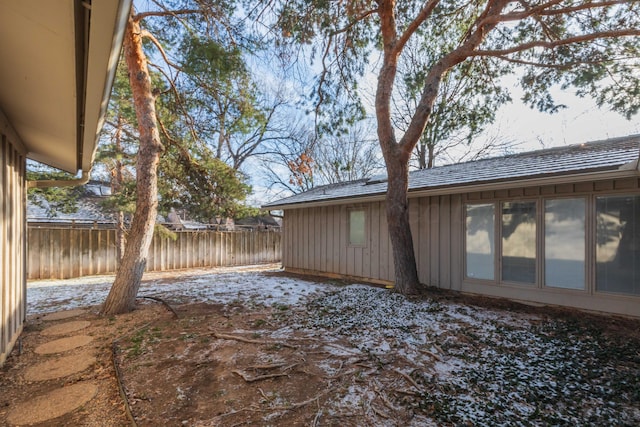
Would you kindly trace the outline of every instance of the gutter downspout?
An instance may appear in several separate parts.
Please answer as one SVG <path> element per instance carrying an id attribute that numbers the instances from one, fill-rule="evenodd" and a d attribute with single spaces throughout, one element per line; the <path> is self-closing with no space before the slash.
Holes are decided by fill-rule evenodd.
<path id="1" fill-rule="evenodd" d="M 27 181 L 27 189 L 36 188 L 64 187 L 81 186 L 89 182 L 90 176 L 90 171 L 83 171 L 81 177 L 76 179 L 66 180 L 31 180 Z"/>

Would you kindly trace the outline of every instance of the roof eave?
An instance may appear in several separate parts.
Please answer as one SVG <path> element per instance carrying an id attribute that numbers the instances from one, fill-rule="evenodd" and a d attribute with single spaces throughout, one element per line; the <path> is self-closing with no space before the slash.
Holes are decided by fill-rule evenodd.
<path id="1" fill-rule="evenodd" d="M 430 196 L 447 195 L 502 189 L 509 189 L 536 186 L 542 186 L 566 183 L 568 178 L 574 183 L 609 179 L 636 178 L 640 177 L 640 170 L 633 168 L 626 168 L 622 167 L 614 170 L 604 170 L 547 176 L 505 180 L 450 186 L 443 186 L 435 188 L 427 188 L 410 190 L 407 198 L 414 198 Z M 355 204 L 383 201 L 385 200 L 385 192 L 358 197 L 354 196 L 287 204 L 272 204 L 264 205 L 263 209 L 276 210 L 283 210 L 318 207 L 334 205 Z"/>
<path id="2" fill-rule="evenodd" d="M 91 169 L 98 143 L 99 134 L 102 128 L 115 75 L 127 21 L 130 12 L 132 0 L 93 0 L 91 4 L 91 19 L 89 27 L 89 44 L 87 52 L 87 60 L 85 82 L 85 99 L 83 117 L 79 122 L 82 137 L 78 151 L 78 168 L 87 171 Z"/>

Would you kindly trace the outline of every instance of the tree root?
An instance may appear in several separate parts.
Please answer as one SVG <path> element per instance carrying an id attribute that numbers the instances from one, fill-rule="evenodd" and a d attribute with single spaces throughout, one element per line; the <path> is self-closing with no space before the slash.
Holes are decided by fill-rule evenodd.
<path id="1" fill-rule="evenodd" d="M 389 419 L 390 417 L 390 416 L 382 411 L 372 404 L 370 404 L 370 407 L 375 414 L 385 419 Z"/>
<path id="2" fill-rule="evenodd" d="M 288 376 L 288 374 L 286 373 L 279 373 L 269 374 L 252 377 L 249 376 L 245 373 L 239 370 L 232 370 L 231 372 L 236 374 L 243 378 L 245 381 L 250 383 L 267 379 L 275 378 L 279 377 Z"/>
<path id="3" fill-rule="evenodd" d="M 112 342 L 112 361 L 114 369 L 118 387 L 119 393 L 123 402 L 125 409 L 126 414 L 130 422 L 132 427 L 138 427 L 134 417 L 122 382 L 121 375 L 119 367 L 117 360 L 117 340 Z"/>
<path id="4" fill-rule="evenodd" d="M 274 341 L 259 340 L 251 339 L 233 335 L 224 334 L 216 332 L 212 332 L 213 336 L 218 339 L 233 340 L 241 342 L 253 344 L 268 345 L 273 345 L 285 347 L 293 349 L 297 349 L 297 346 L 282 342 Z"/>
<path id="5" fill-rule="evenodd" d="M 419 394 L 413 391 L 408 390 L 394 389 L 392 390 L 396 393 L 412 396 L 418 396 Z"/>
<path id="6" fill-rule="evenodd" d="M 436 354 L 428 350 L 424 350 L 422 349 L 418 351 L 421 353 L 427 355 L 438 361 L 442 361 L 442 358 Z"/>
<path id="7" fill-rule="evenodd" d="M 281 368 L 287 365 L 284 363 L 277 363 L 279 364 L 260 365 L 256 365 L 248 366 L 247 369 L 258 370 L 264 370 L 280 368 Z"/>
<path id="8" fill-rule="evenodd" d="M 410 383 L 420 392 L 422 391 L 419 385 L 408 375 L 404 373 L 398 369 L 393 369 L 393 371 L 397 373 L 407 380 Z"/>
<path id="9" fill-rule="evenodd" d="M 179 316 L 177 312 L 164 300 L 160 298 L 151 296 L 138 296 L 137 298 L 147 299 L 159 302 L 163 304 L 168 310 L 172 312 L 173 316 L 178 320 Z"/>
<path id="10" fill-rule="evenodd" d="M 374 390 L 378 396 L 385 405 L 386 407 L 395 412 L 398 412 L 400 409 L 395 406 L 387 397 L 381 390 L 381 386 L 375 379 L 374 382 Z"/>

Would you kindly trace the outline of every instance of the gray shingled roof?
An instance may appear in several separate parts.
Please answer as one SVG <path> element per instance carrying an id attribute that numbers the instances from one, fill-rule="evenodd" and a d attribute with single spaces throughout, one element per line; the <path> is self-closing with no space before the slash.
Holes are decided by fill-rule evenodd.
<path id="1" fill-rule="evenodd" d="M 638 159 L 640 147 L 640 135 L 631 136 L 562 147 L 553 148 L 444 166 L 411 172 L 409 176 L 409 192 L 415 191 L 483 184 L 565 175 L 569 176 L 583 173 L 616 170 L 625 164 Z M 267 204 L 263 207 L 274 208 L 288 205 L 381 195 L 386 193 L 387 184 L 385 179 L 373 178 L 318 187 L 308 191 Z"/>

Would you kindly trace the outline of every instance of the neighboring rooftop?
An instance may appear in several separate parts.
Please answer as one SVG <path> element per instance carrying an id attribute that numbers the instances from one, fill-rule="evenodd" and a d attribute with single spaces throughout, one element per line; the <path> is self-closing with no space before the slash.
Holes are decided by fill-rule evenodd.
<path id="1" fill-rule="evenodd" d="M 485 184 L 509 182 L 558 176 L 568 176 L 588 173 L 619 170 L 622 166 L 638 160 L 640 149 L 640 135 L 630 136 L 575 145 L 546 149 L 443 166 L 411 172 L 409 176 L 409 192 L 440 189 Z M 387 189 L 386 179 L 379 177 L 323 186 L 299 194 L 266 204 L 265 208 L 278 208 L 291 205 L 384 195 Z"/>

